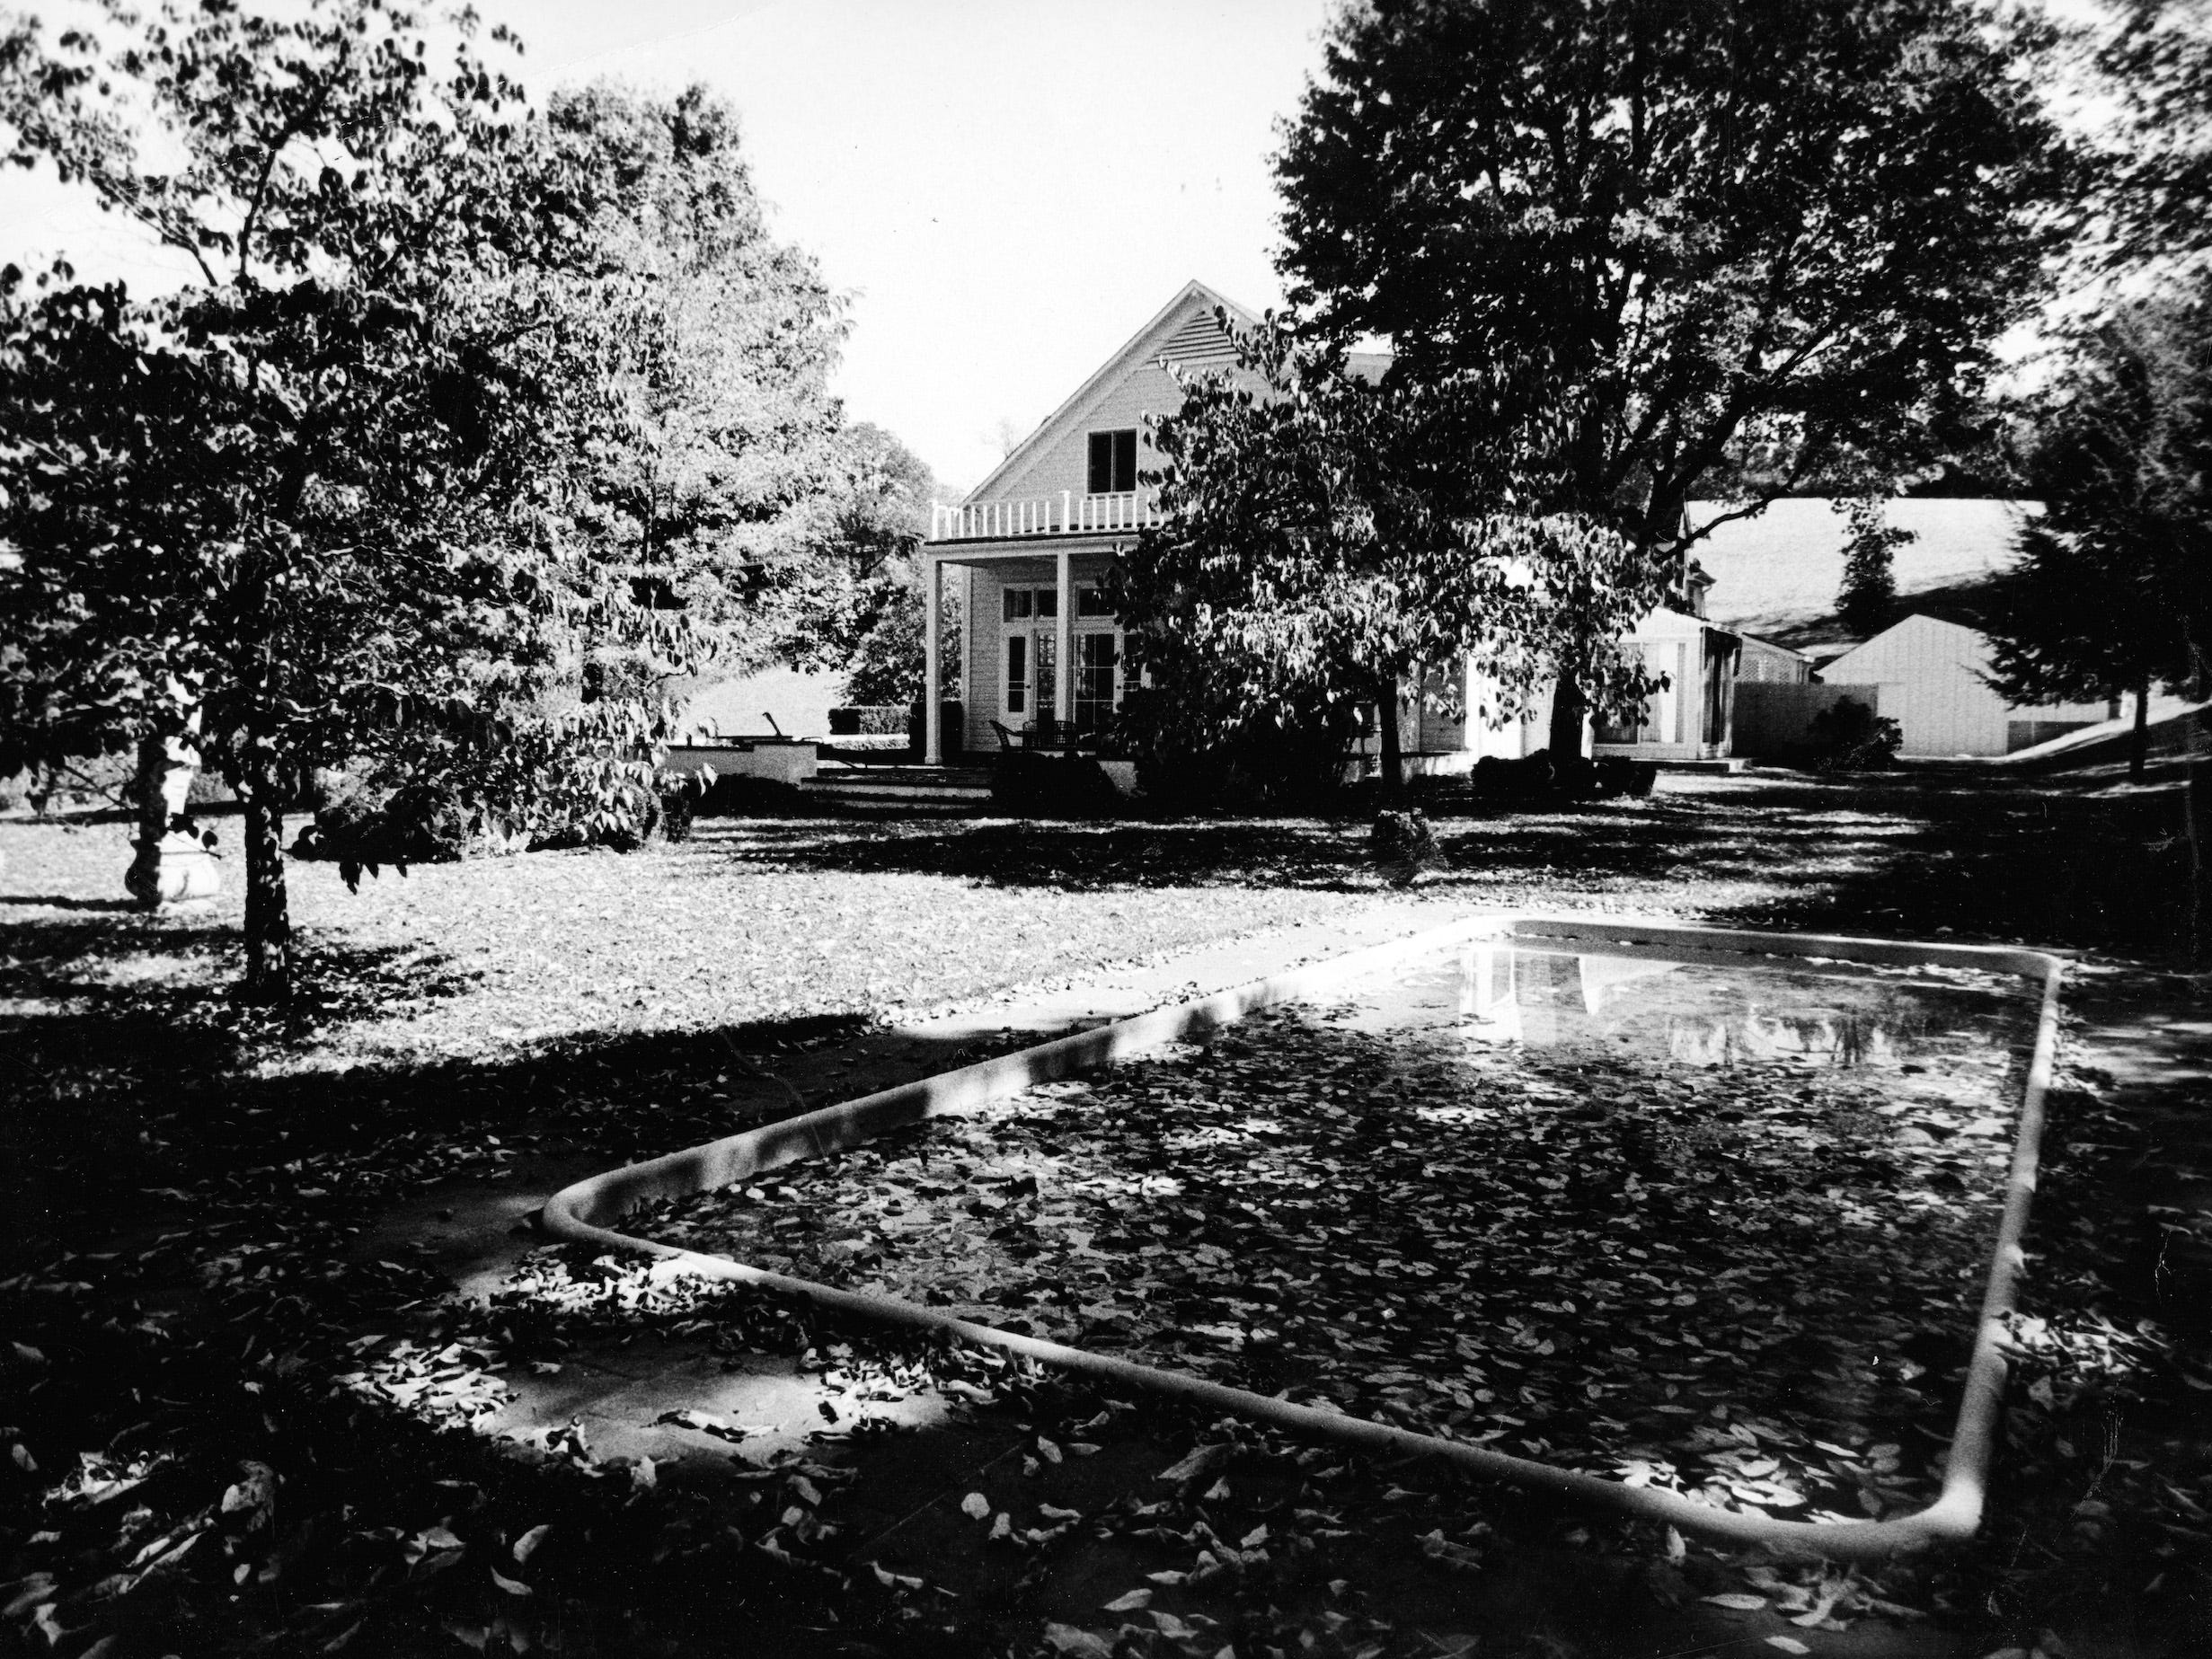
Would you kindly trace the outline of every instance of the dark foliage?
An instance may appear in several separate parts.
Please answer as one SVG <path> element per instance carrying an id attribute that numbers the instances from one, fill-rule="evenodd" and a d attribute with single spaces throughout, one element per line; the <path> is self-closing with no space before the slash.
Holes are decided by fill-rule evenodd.
<path id="1" fill-rule="evenodd" d="M 1676 536 L 1683 504 L 1733 445 L 1785 452 L 1792 478 L 1852 455 L 1924 454 L 1988 365 L 1987 344 L 2039 292 L 2038 261 L 2061 233 L 2042 209 L 2065 181 L 2055 135 L 2016 73 L 2020 44 L 1941 0 L 1666 7 L 1423 0 L 1346 12 L 1329 33 L 1326 71 L 1309 90 L 1279 161 L 1292 299 L 1335 338 L 1386 334 L 1412 375 L 1507 369 L 1524 382 L 1516 406 L 1566 409 L 1557 454 L 1562 502 L 1620 525 L 1642 550 L 1663 550 Z"/>
<path id="2" fill-rule="evenodd" d="M 1383 812 L 1376 816 L 1369 836 L 1369 854 L 1377 872 L 1389 886 L 1399 887 L 1411 887 L 1423 874 L 1442 865 L 1445 860 L 1438 838 L 1425 814 L 1418 809 Z"/>
<path id="3" fill-rule="evenodd" d="M 1880 771 L 1892 765 L 1903 737 L 1898 721 L 1877 715 L 1870 706 L 1856 698 L 1845 697 L 1813 717 L 1808 732 L 1813 746 L 1813 766 L 1820 772 Z"/>
<path id="4" fill-rule="evenodd" d="M 1917 533 L 1886 525 L 1880 498 L 1857 497 L 1849 503 L 1844 573 L 1836 601 L 1838 616 L 1852 633 L 1863 637 L 1876 634 L 1896 619 L 1896 587 L 1893 566 L 1894 551 L 1914 540 Z"/>
<path id="5" fill-rule="evenodd" d="M 991 786 L 995 808 L 1011 813 L 1057 817 L 1095 817 L 1119 815 L 1122 798 L 1094 759 L 1086 755 L 1017 749 L 1001 752 L 994 758 Z"/>

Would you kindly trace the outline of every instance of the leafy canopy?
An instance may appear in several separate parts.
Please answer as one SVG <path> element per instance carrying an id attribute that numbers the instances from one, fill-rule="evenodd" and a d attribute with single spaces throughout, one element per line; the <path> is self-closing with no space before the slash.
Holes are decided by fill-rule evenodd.
<path id="1" fill-rule="evenodd" d="M 1522 407 L 1559 410 L 1556 502 L 1615 525 L 1642 549 L 1663 549 L 1681 533 L 1683 505 L 1735 446 L 1763 452 L 1770 495 L 1849 454 L 1895 460 L 1941 448 L 1988 366 L 1987 344 L 2037 293 L 2039 260 L 2062 231 L 2046 207 L 2062 177 L 2058 142 L 2019 74 L 2020 47 L 1988 13 L 1942 0 L 1381 0 L 1343 13 L 1278 160 L 1291 298 L 1330 339 L 1387 334 L 1403 371 L 1420 377 L 1510 367 Z"/>
<path id="2" fill-rule="evenodd" d="M 806 557 L 783 568 L 776 596 L 781 658 L 796 669 L 842 674 L 848 702 L 860 706 L 904 705 L 921 694 L 925 672 L 925 582 L 920 554 L 937 485 L 928 467 L 890 432 L 863 421 L 843 433 L 827 486 L 815 502 L 806 536 Z M 947 591 L 943 661 L 957 664 L 960 619 Z"/>
<path id="3" fill-rule="evenodd" d="M 2212 693 L 2212 286 L 2199 281 L 2134 301 L 2076 335 L 2038 401 L 2024 469 L 2030 488 L 2047 509 L 2021 533 L 2022 560 L 2001 584 L 1991 625 L 1996 680 L 2010 695 L 2031 702 L 2100 698 L 2156 684 L 2190 695 Z"/>
<path id="4" fill-rule="evenodd" d="M 1146 529 L 1114 578 L 1130 660 L 1169 691 L 1163 707 L 1181 746 L 1200 750 L 1233 745 L 1255 727 L 1311 728 L 1310 743 L 1331 746 L 1357 706 L 1375 706 L 1382 715 L 1386 780 L 1394 769 L 1399 684 L 1424 669 L 1446 671 L 1440 700 L 1455 708 L 1457 665 L 1470 658 L 1488 697 L 1464 714 L 1492 725 L 1517 716 L 1560 656 L 1569 616 L 1609 636 L 1625 631 L 1659 596 L 1622 536 L 1580 514 L 1528 511 L 1529 484 L 1514 465 L 1522 429 L 1499 436 L 1497 380 L 1470 374 L 1436 384 L 1389 375 L 1375 384 L 1349 371 L 1341 356 L 1300 345 L 1285 324 L 1239 334 L 1239 371 L 1187 379 L 1181 410 L 1154 426 L 1163 525 Z M 1632 666 L 1609 656 L 1596 666 L 1604 688 L 1625 697 L 1650 690 Z"/>
<path id="5" fill-rule="evenodd" d="M 150 300 L 9 275 L 0 296 L 8 440 L 0 453 L 0 593 L 9 758 L 131 742 L 198 715 L 200 742 L 247 800 L 249 977 L 279 987 L 287 974 L 279 822 L 288 780 L 309 763 L 364 758 L 438 769 L 527 831 L 553 809 L 596 834 L 630 819 L 650 789 L 650 746 L 671 721 L 660 684 L 711 649 L 746 529 L 774 523 L 811 487 L 808 453 L 836 419 L 820 385 L 836 338 L 833 307 L 804 258 L 765 241 L 727 112 L 694 95 L 671 104 L 587 93 L 541 120 L 477 51 L 472 16 L 432 17 L 367 0 L 262 11 L 174 4 L 48 46 L 31 26 L 11 27 L 0 59 L 12 155 L 41 155 L 192 261 L 200 280 Z"/>

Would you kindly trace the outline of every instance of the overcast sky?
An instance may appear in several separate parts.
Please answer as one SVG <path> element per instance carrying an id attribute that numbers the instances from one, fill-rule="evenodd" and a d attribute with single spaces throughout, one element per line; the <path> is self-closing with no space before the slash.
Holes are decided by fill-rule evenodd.
<path id="1" fill-rule="evenodd" d="M 730 96 L 743 115 L 746 148 L 776 234 L 813 251 L 832 285 L 851 296 L 853 331 L 836 386 L 853 416 L 894 430 L 952 488 L 970 485 L 1081 382 L 1193 276 L 1255 309 L 1279 304 L 1270 156 L 1277 118 L 1294 110 L 1318 51 L 1330 0 L 478 0 L 484 15 L 511 24 L 528 44 L 524 74 L 535 88 L 608 75 L 668 90 L 697 79 Z M 0 181 L 0 258 L 67 251 L 87 274 L 152 278 L 125 225 L 81 212 L 20 175 Z"/>

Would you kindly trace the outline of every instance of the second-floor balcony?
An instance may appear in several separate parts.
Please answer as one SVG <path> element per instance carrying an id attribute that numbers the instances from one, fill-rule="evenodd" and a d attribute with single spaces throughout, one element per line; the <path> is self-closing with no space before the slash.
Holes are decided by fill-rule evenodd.
<path id="1" fill-rule="evenodd" d="M 1155 499 L 1150 490 L 1094 494 L 1064 491 L 1058 493 L 953 504 L 932 503 L 931 543 L 1041 537 L 1135 531 L 1163 520 Z"/>

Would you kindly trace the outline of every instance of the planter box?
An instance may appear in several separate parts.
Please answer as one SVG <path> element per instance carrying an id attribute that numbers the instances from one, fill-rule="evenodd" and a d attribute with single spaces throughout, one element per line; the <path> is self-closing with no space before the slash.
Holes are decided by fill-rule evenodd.
<path id="1" fill-rule="evenodd" d="M 814 778 L 818 769 L 818 746 L 813 739 L 759 738 L 668 746 L 665 763 L 672 771 L 693 773 L 704 770 L 715 777 L 751 777 L 793 784 Z"/>

